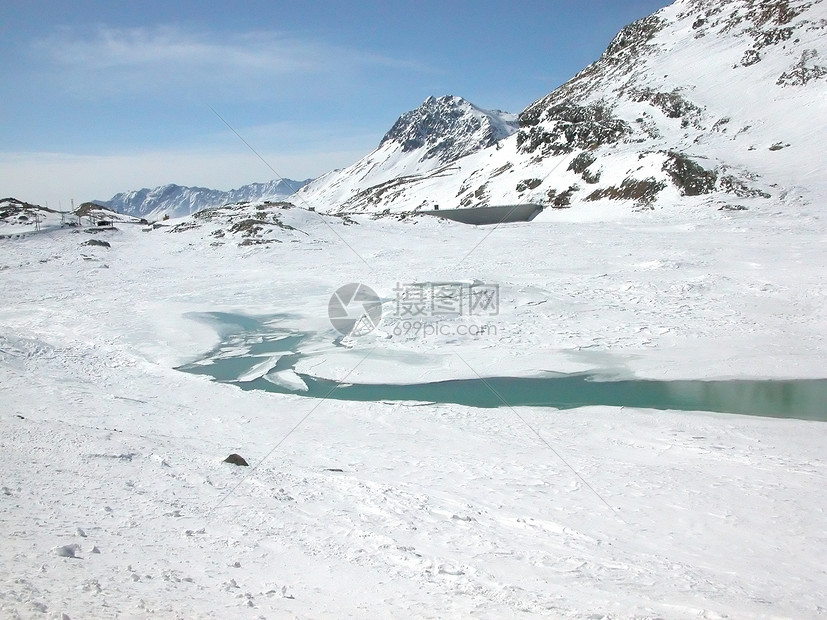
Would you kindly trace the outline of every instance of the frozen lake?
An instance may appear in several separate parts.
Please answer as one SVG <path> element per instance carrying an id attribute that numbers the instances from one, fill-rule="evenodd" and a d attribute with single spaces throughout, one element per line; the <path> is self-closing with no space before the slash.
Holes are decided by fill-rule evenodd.
<path id="1" fill-rule="evenodd" d="M 255 317 L 224 313 L 198 313 L 191 317 L 211 323 L 222 337 L 222 342 L 204 358 L 179 368 L 183 371 L 210 376 L 218 381 L 234 384 L 245 390 L 257 390 L 347 401 L 449 403 L 485 408 L 526 406 L 565 409 L 597 405 L 667 410 L 716 412 L 827 421 L 827 379 L 790 380 L 655 380 L 633 379 L 607 380 L 603 374 L 581 373 L 572 374 L 550 373 L 527 377 L 481 377 L 473 379 L 458 379 L 409 384 L 373 383 L 341 383 L 295 371 L 295 365 L 303 357 L 302 344 L 315 336 L 278 327 L 288 316 Z"/>

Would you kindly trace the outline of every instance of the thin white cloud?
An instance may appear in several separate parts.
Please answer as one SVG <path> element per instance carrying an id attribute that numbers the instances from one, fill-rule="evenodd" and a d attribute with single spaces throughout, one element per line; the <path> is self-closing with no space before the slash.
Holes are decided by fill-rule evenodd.
<path id="1" fill-rule="evenodd" d="M 116 28 L 100 25 L 86 31 L 64 28 L 33 43 L 34 54 L 47 63 L 52 79 L 59 82 L 68 90 L 96 97 L 110 97 L 136 93 L 181 92 L 206 94 L 213 93 L 225 95 L 229 89 L 248 96 L 277 96 L 284 93 L 284 86 L 312 88 L 321 85 L 327 88 L 344 87 L 356 77 L 378 70 L 429 72 L 428 68 L 416 62 L 355 50 L 279 32 L 214 33 L 167 25 L 150 28 Z"/>

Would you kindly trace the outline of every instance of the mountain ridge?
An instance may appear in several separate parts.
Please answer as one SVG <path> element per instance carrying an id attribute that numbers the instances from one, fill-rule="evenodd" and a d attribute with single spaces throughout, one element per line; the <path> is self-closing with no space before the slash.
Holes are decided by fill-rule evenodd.
<path id="1" fill-rule="evenodd" d="M 250 202 L 262 200 L 284 200 L 311 180 L 297 181 L 286 179 L 279 179 L 267 182 L 249 184 L 229 191 L 224 191 L 200 187 L 190 187 L 171 184 L 117 194 L 108 200 L 92 201 L 111 210 L 130 215 L 151 219 L 166 216 L 174 218 L 190 215 L 204 209 L 240 202 Z"/>

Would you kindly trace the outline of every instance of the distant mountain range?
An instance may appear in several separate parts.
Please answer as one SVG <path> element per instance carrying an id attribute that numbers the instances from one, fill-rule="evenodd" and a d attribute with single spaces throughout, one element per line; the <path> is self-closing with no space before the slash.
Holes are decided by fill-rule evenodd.
<path id="1" fill-rule="evenodd" d="M 301 181 L 284 179 L 261 183 L 254 183 L 226 192 L 218 190 L 196 187 L 185 187 L 171 184 L 149 189 L 145 189 L 117 194 L 109 200 L 96 200 L 95 203 L 121 213 L 149 219 L 157 219 L 167 215 L 172 218 L 187 216 L 207 208 L 220 206 L 231 203 L 265 200 L 279 201 L 289 196 L 309 182 L 309 180 Z"/>

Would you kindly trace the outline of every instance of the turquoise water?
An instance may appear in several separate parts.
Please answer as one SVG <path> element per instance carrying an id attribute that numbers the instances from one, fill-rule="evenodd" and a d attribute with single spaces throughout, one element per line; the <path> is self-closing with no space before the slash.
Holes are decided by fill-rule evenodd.
<path id="1" fill-rule="evenodd" d="M 565 374 L 531 377 L 493 377 L 412 384 L 344 384 L 303 374 L 298 375 L 308 387 L 305 391 L 274 383 L 262 377 L 247 381 L 237 380 L 272 355 L 282 355 L 267 372 L 291 370 L 302 357 L 301 348 L 310 335 L 284 329 L 281 325 L 290 317 L 282 315 L 260 319 L 229 314 L 209 313 L 190 316 L 220 326 L 221 344 L 200 361 L 178 368 L 183 371 L 210 376 L 219 381 L 234 384 L 245 390 L 259 390 L 317 398 L 358 401 L 413 401 L 429 403 L 451 403 L 482 408 L 528 406 L 568 409 L 590 405 L 743 414 L 827 421 L 827 380 L 731 380 L 699 381 L 695 380 L 661 381 L 635 379 L 607 381 L 590 374 Z"/>

